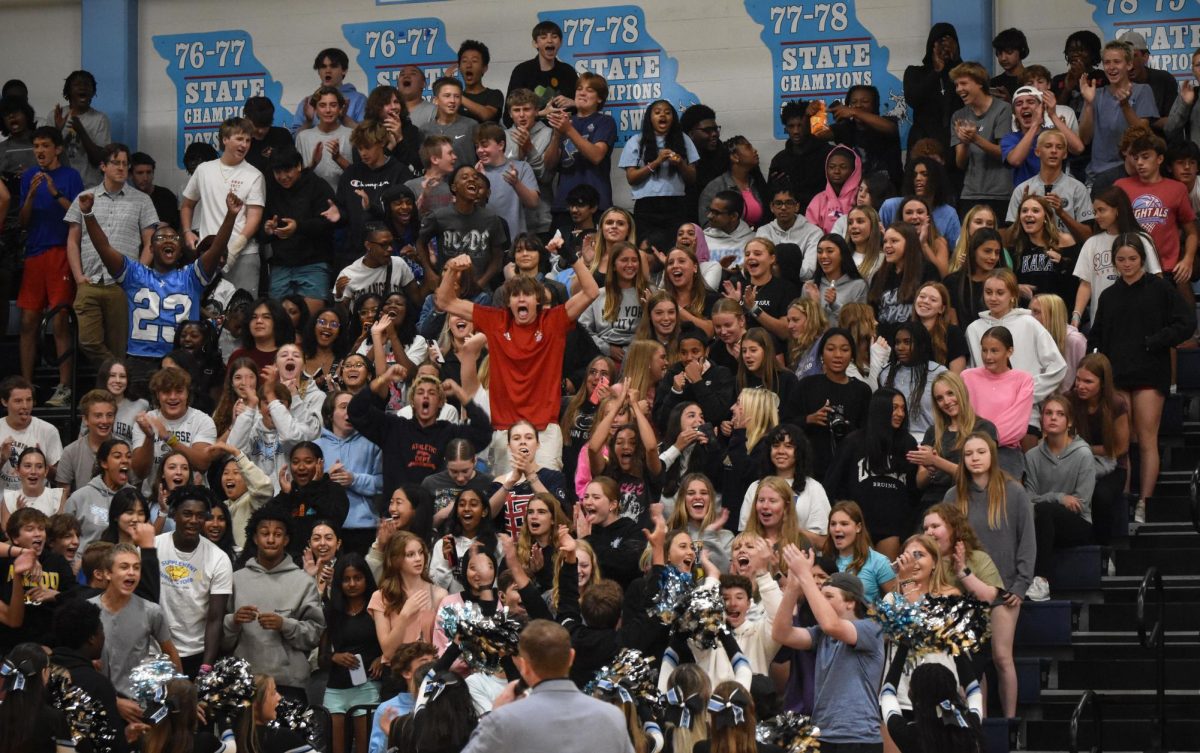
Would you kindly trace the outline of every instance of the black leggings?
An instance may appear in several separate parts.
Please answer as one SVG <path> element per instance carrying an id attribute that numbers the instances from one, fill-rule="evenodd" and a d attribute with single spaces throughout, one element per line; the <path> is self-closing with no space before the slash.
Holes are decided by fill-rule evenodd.
<path id="1" fill-rule="evenodd" d="M 1037 551 L 1035 566 L 1035 575 L 1048 579 L 1053 567 L 1055 549 L 1085 545 L 1092 542 L 1092 525 L 1081 516 L 1056 502 L 1037 502 L 1035 506 L 1034 516 Z"/>
<path id="2" fill-rule="evenodd" d="M 1127 522 L 1116 519 L 1116 511 L 1120 509 L 1120 501 L 1124 494 L 1124 487 L 1127 474 L 1125 468 L 1118 467 L 1108 473 L 1096 478 L 1091 507 L 1093 522 L 1093 530 L 1096 543 L 1106 546 L 1111 542 L 1115 531 L 1126 531 Z"/>

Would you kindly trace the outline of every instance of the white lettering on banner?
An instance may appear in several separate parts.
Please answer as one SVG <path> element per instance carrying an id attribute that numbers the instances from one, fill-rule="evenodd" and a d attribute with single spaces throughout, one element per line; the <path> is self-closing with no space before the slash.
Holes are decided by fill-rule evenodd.
<path id="1" fill-rule="evenodd" d="M 848 88 L 855 86 L 874 86 L 879 90 L 882 113 L 900 119 L 902 143 L 907 130 L 908 118 L 901 82 L 887 70 L 888 50 L 877 43 L 877 38 L 858 20 L 853 0 L 796 4 L 785 4 L 768 0 L 743 0 L 747 13 L 763 28 L 760 37 L 771 53 L 775 83 L 774 92 L 776 113 L 790 100 L 846 100 Z M 783 124 L 775 122 L 775 137 L 787 138 Z"/>
<path id="2" fill-rule="evenodd" d="M 249 35 L 240 29 L 202 33 L 154 36 L 153 43 L 156 51 L 168 63 L 166 71 L 175 85 L 177 94 L 177 162 L 182 168 L 184 150 L 194 142 L 209 143 L 220 151 L 219 127 L 224 120 L 242 115 L 245 102 L 251 97 L 262 96 L 270 98 L 276 106 L 275 124 L 287 126 L 291 121 L 290 111 L 281 104 L 282 85 L 273 79 L 254 55 Z"/>
<path id="3" fill-rule="evenodd" d="M 645 111 L 651 102 L 661 99 L 669 101 L 679 112 L 698 101 L 696 96 L 677 83 L 678 64 L 649 33 L 642 9 L 635 6 L 606 6 L 563 11 L 550 11 L 539 13 L 538 21 L 553 21 L 563 29 L 564 38 L 560 56 L 580 73 L 590 72 L 603 76 L 609 84 L 609 94 L 603 110 L 616 121 L 618 131 L 616 146 L 622 146 L 635 133 L 640 132 Z"/>
<path id="4" fill-rule="evenodd" d="M 1093 17 L 1104 39 L 1118 39 L 1130 32 L 1136 32 L 1145 37 L 1149 51 L 1148 66 L 1166 71 L 1180 79 L 1194 79 L 1191 69 L 1192 52 L 1200 45 L 1200 11 L 1195 2 L 1184 0 L 1088 0 L 1094 9 Z"/>
<path id="5" fill-rule="evenodd" d="M 408 19 L 347 24 L 342 25 L 343 35 L 349 44 L 357 50 L 357 61 L 374 85 L 398 86 L 402 70 L 409 66 L 416 66 L 423 72 L 425 79 L 424 97 L 432 98 L 432 83 L 444 75 L 450 67 L 456 65 L 457 55 L 447 42 L 444 24 L 440 19 L 430 18 Z"/>

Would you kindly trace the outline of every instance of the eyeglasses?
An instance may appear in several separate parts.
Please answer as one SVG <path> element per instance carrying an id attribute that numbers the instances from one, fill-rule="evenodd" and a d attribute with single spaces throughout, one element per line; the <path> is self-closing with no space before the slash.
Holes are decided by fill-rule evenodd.
<path id="1" fill-rule="evenodd" d="M 156 234 L 152 236 L 152 240 L 156 242 L 167 241 L 178 241 L 181 237 L 175 233 L 164 233 L 162 234 Z"/>
<path id="2" fill-rule="evenodd" d="M 712 135 L 713 134 L 719 135 L 721 132 L 721 127 L 718 125 L 709 126 L 699 127 L 695 130 L 701 131 L 700 132 Z"/>
<path id="3" fill-rule="evenodd" d="M 317 319 L 317 325 L 323 326 L 330 329 L 340 329 L 341 325 L 340 321 L 334 320 L 330 321 Z"/>
<path id="4" fill-rule="evenodd" d="M 770 206 L 777 207 L 798 206 L 798 202 L 792 198 L 788 200 L 773 200 Z"/>

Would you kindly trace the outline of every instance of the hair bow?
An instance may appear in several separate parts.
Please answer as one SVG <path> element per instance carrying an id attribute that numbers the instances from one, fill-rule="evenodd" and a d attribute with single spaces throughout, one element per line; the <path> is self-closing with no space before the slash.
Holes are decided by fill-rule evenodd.
<path id="1" fill-rule="evenodd" d="M 24 689 L 26 680 L 24 671 L 19 667 L 7 659 L 0 664 L 0 689 L 15 692 L 20 691 Z"/>
<path id="2" fill-rule="evenodd" d="M 940 701 L 936 709 L 937 716 L 945 726 L 956 726 L 962 728 L 966 728 L 969 726 L 957 705 L 948 699 Z"/>
<path id="3" fill-rule="evenodd" d="M 616 695 L 619 697 L 622 703 L 633 704 L 633 698 L 627 689 L 622 685 L 606 679 L 596 680 L 596 688 L 607 696 Z"/>
<path id="4" fill-rule="evenodd" d="M 740 693 L 735 691 L 727 700 L 717 695 L 711 695 L 707 705 L 707 709 L 711 715 L 714 729 L 719 729 L 742 725 L 745 721 L 746 698 Z"/>
<path id="5" fill-rule="evenodd" d="M 685 697 L 683 689 L 677 685 L 670 688 L 661 700 L 666 707 L 664 713 L 667 722 L 671 723 L 680 728 L 691 729 L 694 720 L 698 714 L 704 710 L 705 701 L 698 693 Z"/>

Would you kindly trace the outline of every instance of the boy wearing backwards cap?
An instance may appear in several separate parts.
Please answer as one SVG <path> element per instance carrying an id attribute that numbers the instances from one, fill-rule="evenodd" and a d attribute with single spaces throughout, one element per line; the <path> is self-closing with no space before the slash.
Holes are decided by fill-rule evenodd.
<path id="1" fill-rule="evenodd" d="M 782 600 L 773 625 L 773 637 L 785 646 L 803 650 L 816 649 L 815 704 L 811 720 L 821 731 L 822 749 L 836 751 L 844 746 L 859 751 L 882 750 L 877 693 L 884 662 L 882 631 L 880 624 L 866 617 L 866 604 L 862 582 L 855 576 L 844 572 L 833 573 L 823 585 L 818 585 L 813 574 L 814 551 L 802 551 L 790 543 L 782 551 L 789 570 Z M 802 593 L 818 623 L 813 627 L 792 627 L 792 615 Z"/>
<path id="2" fill-rule="evenodd" d="M 1012 100 L 1014 131 L 1001 138 L 1000 147 L 1005 160 L 1013 169 L 1013 184 L 1018 185 L 1036 174 L 1041 166 L 1034 149 L 1039 135 L 1044 129 L 1055 129 L 1064 136 L 1068 153 L 1075 155 L 1081 154 L 1085 148 L 1081 139 L 1058 114 L 1053 93 L 1040 91 L 1036 86 L 1026 85 L 1017 89 Z"/>

